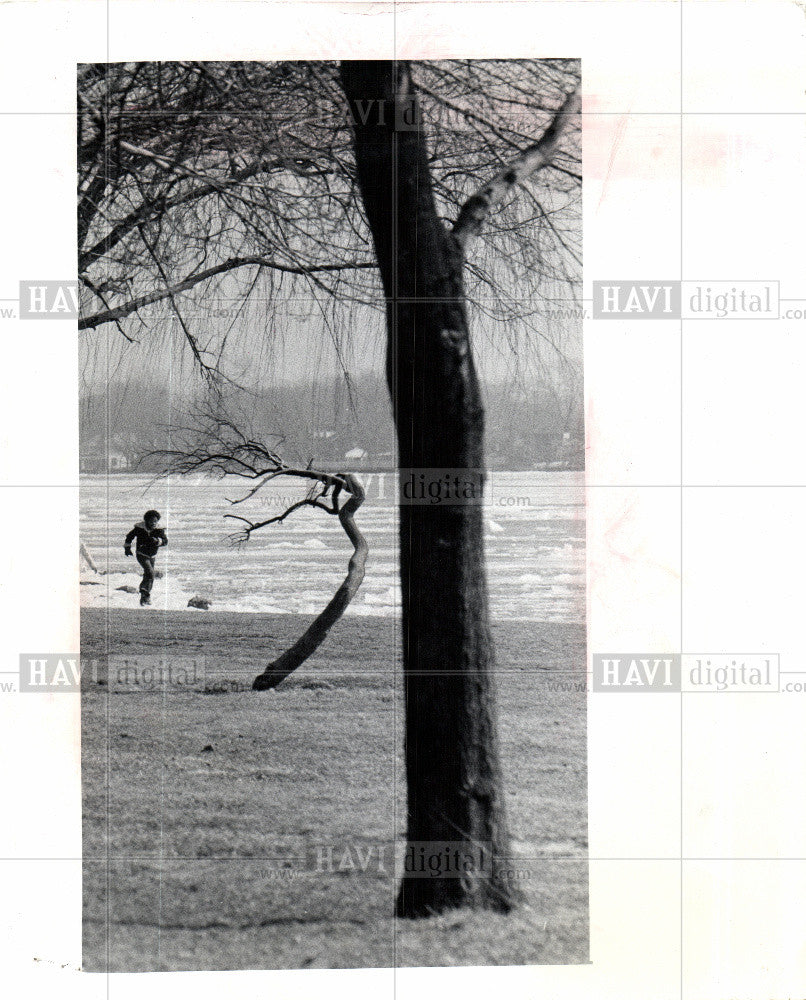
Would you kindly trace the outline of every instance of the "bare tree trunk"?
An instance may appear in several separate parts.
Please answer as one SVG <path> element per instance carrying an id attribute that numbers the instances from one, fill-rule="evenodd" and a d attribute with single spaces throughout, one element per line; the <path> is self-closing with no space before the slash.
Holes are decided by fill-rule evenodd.
<path id="1" fill-rule="evenodd" d="M 348 474 L 343 477 L 350 487 L 350 495 L 338 511 L 339 520 L 355 549 L 349 561 L 347 575 L 331 600 L 296 643 L 266 667 L 265 671 L 254 679 L 252 689 L 262 691 L 276 687 L 313 654 L 326 638 L 331 628 L 342 615 L 360 586 L 364 576 L 368 548 L 366 540 L 354 521 L 354 515 L 365 499 L 364 489 L 354 475 Z"/>
<path id="2" fill-rule="evenodd" d="M 432 192 L 425 144 L 408 64 L 387 62 L 344 62 L 340 71 L 353 118 L 358 182 L 372 232 L 387 301 L 387 375 L 397 432 L 402 482 L 412 469 L 436 479 L 443 470 L 470 470 L 473 479 L 483 475 L 483 405 L 470 346 L 462 280 L 463 258 L 461 244 L 438 219 Z M 479 503 L 413 505 L 400 498 L 400 545 L 406 722 L 405 727 L 409 850 L 458 843 L 487 858 L 508 857 L 509 850 L 495 720 L 494 655 L 490 632 L 484 557 L 483 511 Z M 510 910 L 517 897 L 511 886 L 489 876 L 403 879 L 398 898 L 399 916 L 423 916 L 460 906 Z"/>

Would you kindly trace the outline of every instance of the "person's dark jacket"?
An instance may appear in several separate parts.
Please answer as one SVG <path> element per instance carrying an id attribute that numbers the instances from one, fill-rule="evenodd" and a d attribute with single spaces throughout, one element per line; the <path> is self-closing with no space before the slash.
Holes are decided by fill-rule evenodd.
<path id="1" fill-rule="evenodd" d="M 136 540 L 136 550 L 138 554 L 151 557 L 155 556 L 160 547 L 169 544 L 164 528 L 157 527 L 149 530 L 144 523 L 139 521 L 125 537 L 125 550 L 129 550 L 133 540 Z"/>

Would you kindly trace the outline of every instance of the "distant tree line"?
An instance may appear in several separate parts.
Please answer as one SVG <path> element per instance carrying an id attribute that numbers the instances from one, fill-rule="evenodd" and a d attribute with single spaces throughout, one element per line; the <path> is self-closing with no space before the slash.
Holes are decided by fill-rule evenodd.
<path id="1" fill-rule="evenodd" d="M 303 383 L 287 382 L 270 389 L 241 395 L 235 389 L 223 388 L 227 411 L 251 411 L 249 419 L 255 434 L 265 436 L 282 435 L 285 453 L 296 462 L 330 466 L 341 464 L 347 451 L 359 449 L 367 453 L 366 464 L 380 467 L 395 466 L 395 435 L 385 382 L 380 375 L 366 376 L 353 383 L 349 394 L 340 378 Z M 120 469 L 151 471 L 155 466 L 150 454 L 170 448 L 172 435 L 199 403 L 191 393 L 166 393 L 164 387 L 142 382 L 112 383 L 108 392 L 85 395 L 81 403 L 80 444 L 83 471 L 105 471 L 105 456 L 110 452 L 125 460 Z M 530 386 L 488 382 L 484 389 L 488 404 L 488 454 L 490 467 L 515 471 L 532 469 L 563 456 L 570 468 L 582 468 L 583 417 L 579 395 L 564 397 L 543 381 L 534 381 Z"/>

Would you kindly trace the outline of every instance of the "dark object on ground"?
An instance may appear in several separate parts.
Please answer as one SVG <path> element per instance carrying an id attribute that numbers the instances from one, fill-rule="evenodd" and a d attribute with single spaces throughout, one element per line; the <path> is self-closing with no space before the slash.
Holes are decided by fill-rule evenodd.
<path id="1" fill-rule="evenodd" d="M 203 747 L 201 752 L 212 752 L 214 748 L 211 744 L 208 744 Z"/>
<path id="2" fill-rule="evenodd" d="M 235 693 L 253 690 L 251 683 L 235 680 L 218 680 L 208 683 L 201 691 L 202 694 L 213 695 Z"/>
<path id="3" fill-rule="evenodd" d="M 210 608 L 212 602 L 208 599 L 197 596 L 193 596 L 187 603 L 187 607 L 197 608 L 199 609 L 206 610 Z"/>
<path id="4" fill-rule="evenodd" d="M 131 585 L 124 585 L 115 589 L 118 591 L 122 591 L 128 593 L 133 594 L 138 592 L 138 588 Z"/>

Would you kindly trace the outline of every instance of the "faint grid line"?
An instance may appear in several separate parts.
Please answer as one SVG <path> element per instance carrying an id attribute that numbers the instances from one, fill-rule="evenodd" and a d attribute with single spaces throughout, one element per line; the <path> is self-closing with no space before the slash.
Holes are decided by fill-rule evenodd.
<path id="1" fill-rule="evenodd" d="M 530 861 L 558 861 L 631 862 L 635 861 L 680 863 L 681 858 L 677 855 L 661 856 L 595 856 L 580 847 L 580 854 L 549 853 L 531 856 L 516 854 L 495 856 L 509 860 Z M 235 856 L 168 856 L 165 860 L 167 864 L 197 862 L 201 864 L 208 862 L 259 863 L 270 861 L 304 861 L 305 859 L 289 856 Z M 806 856 L 775 857 L 751 856 L 685 856 L 681 860 L 688 862 L 728 862 L 806 862 Z M 69 863 L 106 864 L 105 856 L 94 857 L 83 855 L 79 857 L 46 856 L 28 857 L 0 857 L 0 863 L 46 862 Z M 150 855 L 114 855 L 110 858 L 116 864 L 158 862 L 157 856 Z M 394 844 L 404 844 L 406 837 L 395 838 Z M 317 872 L 318 874 L 339 876 L 335 873 Z M 353 837 L 355 841 L 374 838 Z M 288 922 L 294 922 L 292 917 Z"/>
<path id="2" fill-rule="evenodd" d="M 685 444 L 683 406 L 684 402 L 683 385 L 684 340 L 683 331 L 683 321 L 681 317 L 679 324 L 680 346 L 680 606 L 680 651 L 684 648 L 683 608 L 684 602 L 683 575 L 684 540 L 683 504 L 684 500 L 684 450 Z M 680 782 L 679 788 L 680 800 L 680 949 L 680 998 L 684 1000 L 684 863 L 683 859 L 684 831 L 683 794 L 684 790 L 683 761 L 684 718 L 683 707 L 683 695 L 681 689 L 680 698 Z M 684 276 L 684 222 L 683 218 L 684 190 L 684 33 L 683 0 L 679 0 L 680 16 L 680 114 L 679 122 L 680 134 L 679 140 L 680 214 L 680 281 Z"/>
<path id="3" fill-rule="evenodd" d="M 761 117 L 766 118 L 772 116 L 806 117 L 806 110 L 781 111 L 752 109 L 754 110 L 715 110 L 685 111 L 687 117 Z M 583 110 L 580 114 L 584 117 L 622 117 L 627 114 L 631 117 L 659 117 L 680 118 L 681 111 L 663 110 L 636 111 L 632 110 L 604 110 L 592 112 Z M 64 116 L 77 117 L 76 110 L 55 111 L 51 110 L 15 111 L 0 109 L 0 117 Z M 174 115 L 178 117 L 182 113 L 170 112 L 126 111 L 126 116 L 147 118 L 153 116 L 164 118 Z M 231 112 L 197 112 L 197 117 L 228 117 Z M 250 116 L 261 117 L 259 112 L 253 112 L 248 109 L 241 109 L 237 112 L 246 117 Z M 558 2 L 574 2 L 574 0 L 558 0 Z M 607 2 L 607 0 L 591 0 L 591 2 Z"/>
<path id="4" fill-rule="evenodd" d="M 397 209 L 399 181 L 398 177 L 397 136 L 393 136 L 393 188 L 395 195 L 391 204 L 392 226 L 394 295 L 398 296 L 397 239 Z M 398 411 L 395 416 L 396 430 L 399 411 L 399 393 L 397 340 L 399 333 L 399 308 L 394 308 L 386 314 L 392 316 L 392 327 L 386 335 L 392 338 L 393 377 L 392 382 L 396 398 L 393 402 L 394 409 Z M 394 729 L 392 763 L 394 776 L 393 783 L 392 819 L 394 836 L 398 828 L 396 775 L 397 771 L 397 708 L 398 684 L 393 686 L 393 713 Z M 392 990 L 393 1000 L 397 998 L 398 939 L 398 920 L 396 908 L 396 895 L 397 889 L 396 884 L 393 888 L 392 910 Z M 396 81 L 397 63 L 397 1 L 394 1 L 392 22 L 393 74 Z M 400 580 L 400 546 L 402 542 L 398 526 L 398 541 L 394 549 L 394 557 L 397 576 Z M 407 800 L 406 817 L 408 816 L 408 783 L 406 789 Z M 406 819 L 406 838 L 408 835 L 408 823 Z M 406 685 L 405 667 L 403 682 Z M 395 603 L 398 595 L 395 591 Z M 402 633 L 400 645 L 402 651 Z"/>
<path id="5" fill-rule="evenodd" d="M 110 857 L 111 829 L 111 757 L 110 718 L 111 702 L 107 689 L 106 704 L 107 742 L 107 793 L 105 802 L 107 811 L 106 824 L 107 833 L 106 846 L 106 884 L 107 888 L 105 912 L 106 924 L 105 928 L 106 948 L 106 988 L 107 1000 L 110 1000 L 111 987 L 110 968 L 110 918 L 111 880 Z M 110 415 L 109 383 L 110 377 L 110 355 L 109 338 L 105 338 L 106 352 L 107 388 L 105 404 L 107 461 L 106 466 L 106 494 L 107 538 L 110 531 L 109 441 L 111 424 Z M 110 0 L 106 1 L 107 84 L 106 89 L 107 117 L 110 113 L 110 69 L 111 59 L 110 36 Z M 109 560 L 110 552 L 107 548 L 107 597 L 105 643 L 108 657 L 109 655 L 110 637 Z M 108 177 L 110 173 L 110 149 L 107 144 L 104 154 L 104 169 Z"/>

